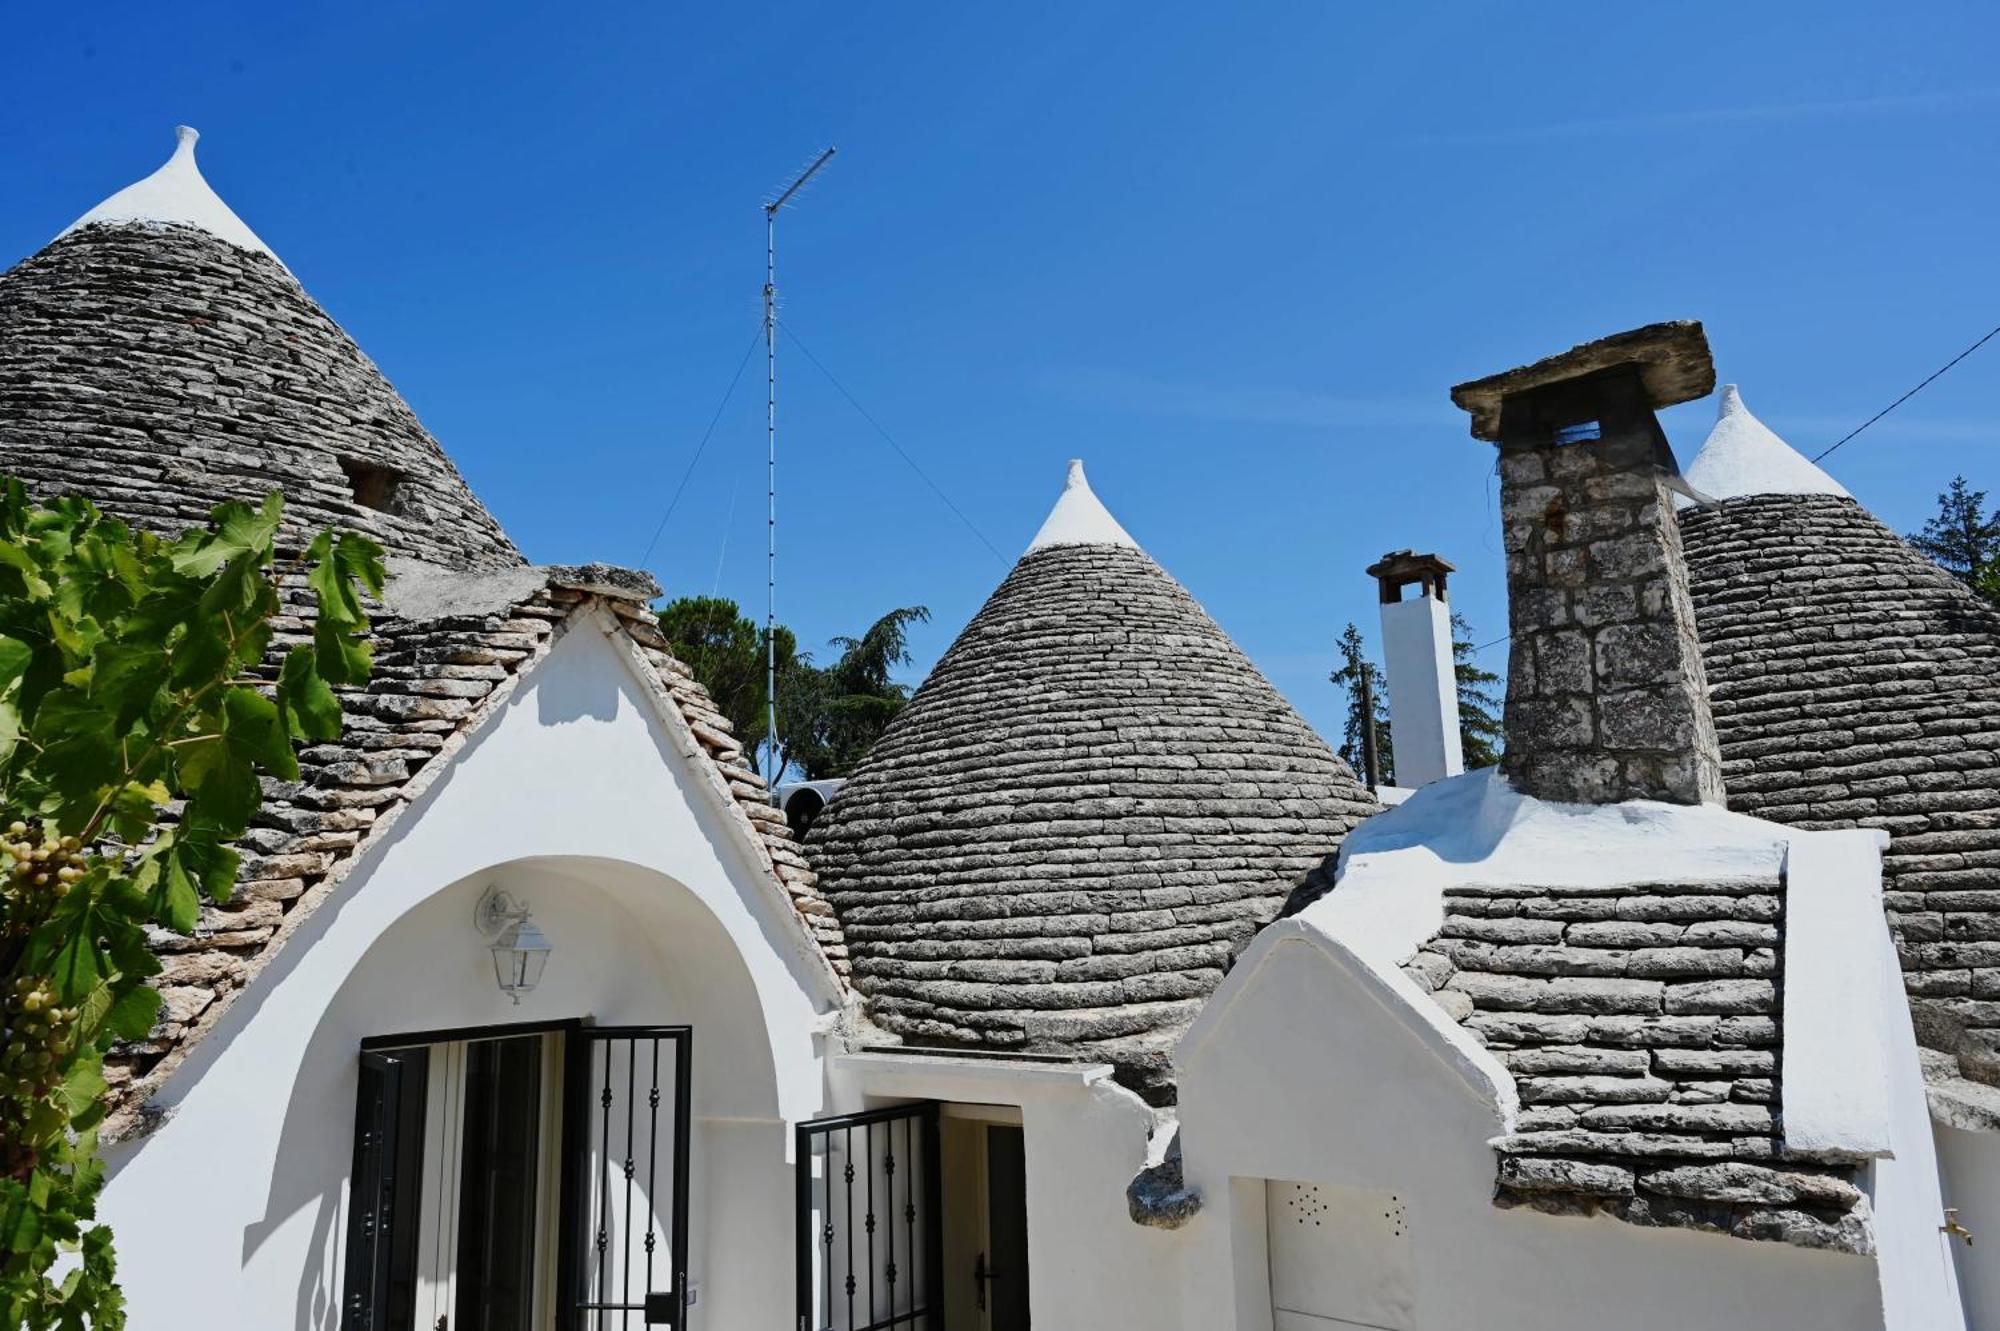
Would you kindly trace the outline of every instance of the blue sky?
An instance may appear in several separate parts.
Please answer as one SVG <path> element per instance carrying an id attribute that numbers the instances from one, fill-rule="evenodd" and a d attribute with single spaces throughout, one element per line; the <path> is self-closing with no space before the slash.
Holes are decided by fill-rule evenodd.
<path id="1" fill-rule="evenodd" d="M 783 313 L 800 338 L 964 514 L 974 534 L 794 347 L 782 346 L 781 615 L 809 643 L 856 630 L 891 605 L 927 603 L 936 618 L 915 640 L 925 668 L 984 599 L 1057 496 L 1065 458 L 1083 456 L 1106 503 L 1324 731 L 1338 723 L 1325 673 L 1342 624 L 1375 625 L 1366 565 L 1390 547 L 1434 548 L 1461 566 L 1455 597 L 1486 640 L 1505 630 L 1490 447 L 1469 439 L 1448 385 L 1660 317 L 1698 317 L 1751 408 L 1808 453 L 1824 448 L 2000 320 L 1998 10 L 1982 4 L 1556 5 L 575 5 L 306 5 L 18 7 L 0 61 L 0 264 L 31 253 L 88 206 L 164 161 L 176 121 L 199 126 L 208 179 L 389 373 L 532 559 L 638 561 L 756 327 L 763 258 L 760 201 L 826 143 L 841 155 L 780 228 Z M 1827 461 L 1835 476 L 1899 530 L 1918 525 L 1955 471 L 2000 493 L 1995 343 Z M 649 563 L 671 592 L 721 592 L 762 608 L 762 366 L 752 362 Z M 1707 430 L 1712 400 L 1666 414 L 1684 461 Z"/>

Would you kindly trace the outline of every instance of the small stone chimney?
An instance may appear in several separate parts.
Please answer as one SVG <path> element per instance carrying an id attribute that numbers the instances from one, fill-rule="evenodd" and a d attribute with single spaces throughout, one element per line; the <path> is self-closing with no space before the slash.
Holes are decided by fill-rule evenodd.
<path id="1" fill-rule="evenodd" d="M 1548 800 L 1602 804 L 1641 798 L 1685 804 L 1722 802 L 1721 768 L 1670 489 L 1686 491 L 1654 411 L 1711 393 L 1715 376 L 1704 332 L 1696 321 L 1654 324 L 1592 342 L 1540 362 L 1454 387 L 1452 401 L 1472 414 L 1472 435 L 1498 443 L 1511 633 L 1503 770 L 1521 791 Z"/>
<path id="2" fill-rule="evenodd" d="M 1387 678 L 1397 785 L 1415 788 L 1464 771 L 1449 609 L 1446 586 L 1454 566 L 1434 554 L 1417 554 L 1407 549 L 1386 554 L 1366 572 L 1378 580 L 1385 673 Z M 1406 598 L 1405 591 L 1414 586 L 1417 594 Z"/>

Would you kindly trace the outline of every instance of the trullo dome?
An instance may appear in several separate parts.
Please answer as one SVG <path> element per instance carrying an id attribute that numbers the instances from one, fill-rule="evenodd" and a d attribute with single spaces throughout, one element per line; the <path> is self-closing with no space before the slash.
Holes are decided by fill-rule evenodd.
<path id="1" fill-rule="evenodd" d="M 912 1043 L 1081 1054 L 1113 1062 L 1123 1079 L 1157 1100 L 1171 1098 L 1170 1048 L 1243 945 L 1376 805 L 1360 783 L 1185 590 L 1112 519 L 1073 462 L 1065 491 L 1029 549 L 951 647 L 810 834 L 807 849 L 847 933 L 855 978 L 874 1021 Z"/>
<path id="2" fill-rule="evenodd" d="M 0 464 L 44 495 L 77 493 L 124 517 L 172 532 L 201 521 L 224 498 L 254 499 L 281 487 L 296 530 L 334 525 L 366 531 L 395 553 L 447 565 L 513 565 L 522 558 L 440 447 L 376 367 L 204 180 L 194 161 L 195 131 L 182 127 L 173 157 L 154 174 L 103 201 L 32 257 L 0 276 Z"/>

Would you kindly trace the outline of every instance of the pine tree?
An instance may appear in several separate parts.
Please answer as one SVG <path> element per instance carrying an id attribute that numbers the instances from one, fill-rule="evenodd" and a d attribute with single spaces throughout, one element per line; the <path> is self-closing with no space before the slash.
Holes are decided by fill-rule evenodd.
<path id="1" fill-rule="evenodd" d="M 1493 766 L 1498 763 L 1503 742 L 1502 701 L 1494 686 L 1500 684 L 1501 676 L 1478 665 L 1474 659 L 1473 633 L 1469 621 L 1454 611 L 1451 616 L 1452 646 L 1457 693 L 1461 742 L 1466 770 Z"/>
<path id="2" fill-rule="evenodd" d="M 784 762 L 812 780 L 848 774 L 911 698 L 912 688 L 892 679 L 892 671 L 911 662 L 906 636 L 909 625 L 930 619 L 926 606 L 898 607 L 879 618 L 859 637 L 835 637 L 831 642 L 842 654 L 828 667 L 816 667 L 802 654 L 794 671 L 781 672 L 779 686 L 781 738 Z"/>
<path id="3" fill-rule="evenodd" d="M 1348 706 L 1338 753 L 1359 776 L 1367 777 L 1363 736 L 1364 722 L 1369 710 L 1364 701 L 1363 681 L 1367 680 L 1367 692 L 1371 695 L 1375 735 L 1377 779 L 1381 784 L 1394 784 L 1394 761 L 1392 735 L 1388 717 L 1386 681 L 1381 668 L 1367 659 L 1365 641 L 1355 623 L 1349 622 L 1337 642 L 1340 664 L 1329 674 L 1329 681 L 1347 693 Z"/>
<path id="4" fill-rule="evenodd" d="M 1985 509 L 1986 491 L 1972 491 L 1962 475 L 1954 477 L 1948 489 L 1938 496 L 1938 513 L 1926 523 L 1922 531 L 1908 537 L 1912 545 L 1986 597 L 2000 603 L 2000 512 Z"/>
<path id="5" fill-rule="evenodd" d="M 742 613 L 737 602 L 723 597 L 694 596 L 678 598 L 657 608 L 660 627 L 676 657 L 690 668 L 697 680 L 707 689 L 719 710 L 729 720 L 737 738 L 754 752 L 767 732 L 767 662 L 763 626 Z M 791 630 L 781 625 L 776 628 L 777 665 L 781 681 L 798 666 L 795 638 Z"/>

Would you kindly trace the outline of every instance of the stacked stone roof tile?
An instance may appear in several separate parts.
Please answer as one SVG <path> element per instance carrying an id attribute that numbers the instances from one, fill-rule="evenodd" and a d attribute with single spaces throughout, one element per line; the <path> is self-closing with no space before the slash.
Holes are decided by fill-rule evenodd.
<path id="1" fill-rule="evenodd" d="M 1921 1040 L 1956 1056 L 1966 1075 L 2000 1086 L 2000 612 L 1925 558 L 1851 499 L 1832 495 L 1759 495 L 1680 515 L 1730 808 L 1801 828 L 1878 827 L 1892 834 L 1884 861 L 1886 902 Z"/>
<path id="2" fill-rule="evenodd" d="M 205 521 L 214 504 L 282 488 L 294 531 L 354 528 L 414 557 L 447 565 L 519 565 L 521 556 L 439 446 L 374 365 L 275 259 L 187 226 L 93 224 L 68 233 L 0 277 L 0 458 L 39 495 L 80 491 L 126 519 L 172 533 Z"/>
<path id="3" fill-rule="evenodd" d="M 1848 1251 L 1870 1251 L 1872 1239 L 1850 1162 L 1788 1150 L 1782 1127 L 1782 938 L 1784 881 L 1770 878 L 1613 887 L 1459 886 L 1446 892 L 1444 927 L 1404 966 L 1405 973 L 1496 1054 L 1514 1077 L 1521 1104 L 1514 1134 L 1500 1140 L 1497 1202 L 1559 1212 L 1604 1211 L 1638 1224 L 1682 1226 Z"/>
<path id="4" fill-rule="evenodd" d="M 1354 777 L 1175 580 L 1138 548 L 1109 541 L 1032 548 L 976 615 L 809 834 L 807 847 L 845 930 L 855 981 L 875 1022 L 915 1043 L 1080 1053 L 1113 1061 L 1122 1078 L 1158 1100 L 1172 1096 L 1168 1051 L 1244 944 L 1376 805 Z"/>

